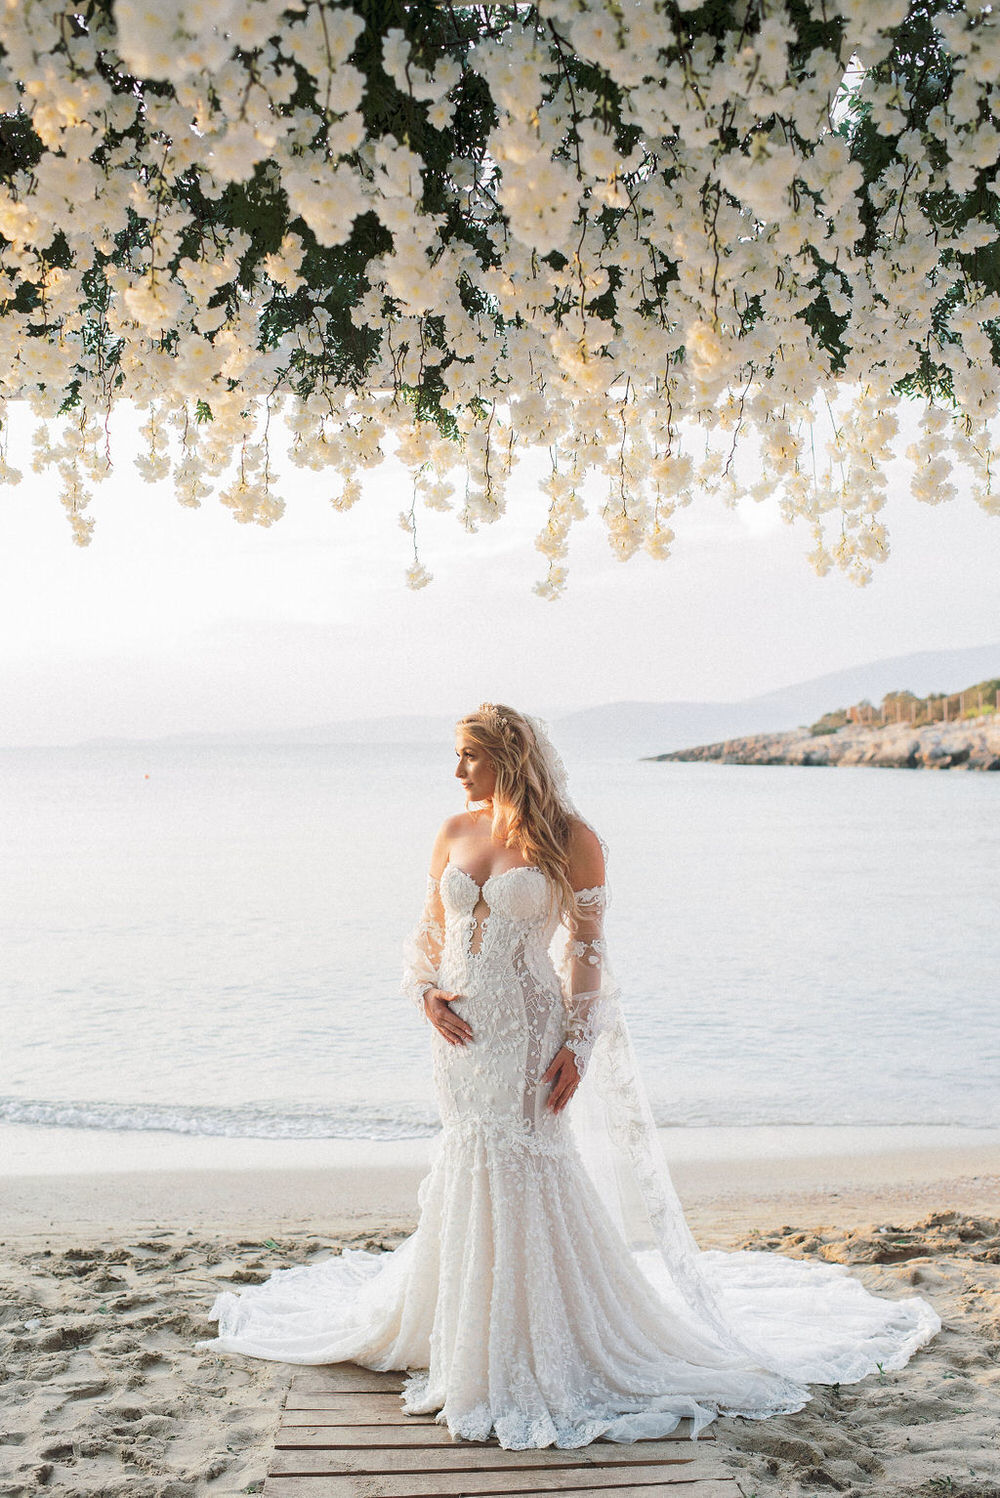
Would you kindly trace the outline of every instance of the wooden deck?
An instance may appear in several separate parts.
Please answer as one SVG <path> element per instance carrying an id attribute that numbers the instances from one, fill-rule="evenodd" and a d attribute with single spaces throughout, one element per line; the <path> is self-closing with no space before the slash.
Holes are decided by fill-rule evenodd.
<path id="1" fill-rule="evenodd" d="M 560 1495 L 575 1498 L 741 1498 L 741 1489 L 715 1458 L 712 1431 L 704 1432 L 697 1442 L 688 1441 L 686 1421 L 667 1439 L 626 1444 L 599 1442 L 574 1450 L 506 1451 L 495 1442 L 458 1442 L 431 1416 L 404 1416 L 398 1399 L 403 1374 L 379 1374 L 344 1364 L 307 1368 L 292 1375 L 263 1498 L 426 1498 L 430 1495 Z"/>

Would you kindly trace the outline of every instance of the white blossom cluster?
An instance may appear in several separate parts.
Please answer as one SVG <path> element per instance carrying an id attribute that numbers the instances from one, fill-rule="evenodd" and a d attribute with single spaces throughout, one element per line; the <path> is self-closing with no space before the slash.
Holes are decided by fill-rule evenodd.
<path id="1" fill-rule="evenodd" d="M 111 407 L 126 400 L 143 411 L 142 478 L 172 477 L 180 503 L 194 506 L 215 491 L 239 521 L 269 525 L 282 514 L 269 443 L 281 419 L 295 464 L 337 474 L 336 507 L 355 504 L 364 474 L 394 450 L 413 474 L 413 500 L 399 518 L 414 535 L 413 587 L 430 580 L 415 550 L 419 509 L 453 509 L 469 530 L 500 516 L 516 454 L 540 446 L 551 453 L 548 521 L 537 543 L 549 565 L 540 593 L 558 594 L 585 476 L 601 475 L 608 537 L 617 556 L 669 554 L 672 514 L 698 493 L 779 497 L 783 516 L 808 522 L 817 571 L 840 567 L 861 582 L 889 547 L 881 521 L 900 403 L 924 391 L 920 440 L 908 450 L 914 496 L 934 504 L 955 494 L 957 472 L 986 510 L 1000 510 L 991 482 L 1000 301 L 985 270 L 996 263 L 1000 110 L 1000 18 L 990 5 L 945 0 L 933 24 L 954 76 L 939 105 L 920 109 L 887 62 L 908 0 L 812 0 L 822 40 L 805 55 L 781 0 L 734 0 L 729 30 L 699 30 L 695 0 L 539 0 L 535 6 L 481 6 L 482 25 L 432 49 L 395 27 L 372 39 L 358 10 L 331 0 L 74 0 L 0 0 L 0 297 L 1 397 L 29 403 L 36 420 L 36 468 L 55 467 L 76 540 L 89 541 L 91 490 L 110 464 L 105 432 Z M 885 169 L 867 180 L 852 146 L 852 128 L 864 119 L 888 145 Z M 741 446 L 758 455 L 748 489 L 736 480 Z M 975 217 L 946 209 L 975 190 L 982 204 Z M 0 480 L 18 479 L 0 453 Z"/>

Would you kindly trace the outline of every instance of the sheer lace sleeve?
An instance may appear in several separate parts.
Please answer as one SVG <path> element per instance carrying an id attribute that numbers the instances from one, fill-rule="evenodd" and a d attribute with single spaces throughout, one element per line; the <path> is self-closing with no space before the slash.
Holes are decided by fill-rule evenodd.
<path id="1" fill-rule="evenodd" d="M 423 1015 L 423 993 L 429 986 L 439 986 L 438 973 L 444 942 L 444 911 L 440 893 L 440 881 L 432 875 L 428 875 L 425 903 L 420 920 L 406 938 L 403 946 L 404 966 L 401 989 Z"/>
<path id="2" fill-rule="evenodd" d="M 598 1037 L 604 1027 L 607 1005 L 605 985 L 606 947 L 604 935 L 604 915 L 607 903 L 607 887 L 603 885 L 576 892 L 577 910 L 566 919 L 569 935 L 564 983 L 564 1006 L 566 1017 L 566 1045 L 573 1051 L 579 1073 L 583 1075 Z"/>

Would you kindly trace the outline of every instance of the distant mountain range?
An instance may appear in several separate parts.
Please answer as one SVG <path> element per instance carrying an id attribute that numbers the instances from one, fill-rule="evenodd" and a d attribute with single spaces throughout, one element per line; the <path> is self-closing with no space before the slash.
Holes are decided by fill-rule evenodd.
<path id="1" fill-rule="evenodd" d="M 113 746 L 139 742 L 188 746 L 206 745 L 293 744 L 302 745 L 384 743 L 439 743 L 452 735 L 455 719 L 448 716 L 410 716 L 400 715 L 334 721 L 314 726 L 217 732 L 192 731 L 135 740 L 119 736 L 94 738 L 83 741 L 87 747 Z"/>
<path id="2" fill-rule="evenodd" d="M 735 702 L 617 702 L 554 717 L 549 722 L 558 745 L 570 751 L 637 757 L 748 734 L 794 728 L 812 723 L 823 713 L 867 698 L 877 704 L 886 692 L 907 689 L 922 696 L 932 692 L 957 690 L 969 682 L 1000 675 L 1000 643 L 984 646 L 905 655 L 845 669 L 755 697 Z M 183 733 L 154 740 L 179 745 L 258 743 L 262 744 L 439 743 L 452 735 L 454 719 L 446 715 L 340 720 L 310 727 L 247 733 Z M 128 743 L 125 738 L 86 740 L 94 746 Z"/>
<path id="3" fill-rule="evenodd" d="M 779 690 L 736 702 L 624 702 L 579 711 L 559 719 L 552 728 L 568 749 L 610 750 L 616 747 L 639 757 L 748 734 L 789 729 L 811 724 L 825 712 L 869 698 L 876 705 L 887 692 L 907 689 L 923 697 L 931 692 L 958 690 L 970 682 L 1000 674 L 1000 642 L 986 646 L 913 654 L 878 661 L 823 675 Z"/>

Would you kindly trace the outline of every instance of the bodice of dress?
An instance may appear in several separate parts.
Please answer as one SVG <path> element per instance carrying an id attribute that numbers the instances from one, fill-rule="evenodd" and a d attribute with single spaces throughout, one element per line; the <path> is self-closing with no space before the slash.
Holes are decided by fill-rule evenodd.
<path id="1" fill-rule="evenodd" d="M 536 866 L 519 866 L 488 877 L 482 887 L 458 864 L 448 863 L 440 880 L 440 896 L 444 913 L 444 938 L 439 970 L 443 987 L 457 990 L 504 989 L 505 979 L 517 969 L 527 967 L 535 981 L 559 992 L 558 978 L 548 951 L 558 920 L 545 876 Z"/>
<path id="2" fill-rule="evenodd" d="M 435 1031 L 431 1032 L 436 1082 L 444 1127 L 489 1134 L 492 1142 L 552 1149 L 566 1143 L 556 1115 L 543 1106 L 549 1090 L 540 1079 L 562 1043 L 565 1027 L 561 984 L 548 950 L 557 919 L 546 878 L 539 869 L 523 865 L 489 877 L 481 887 L 459 865 L 448 863 L 439 882 L 444 924 L 438 974 L 441 988 L 464 995 L 454 1006 L 471 1027 L 474 1038 L 463 1046 L 452 1046 Z"/>
<path id="3" fill-rule="evenodd" d="M 429 984 L 458 995 L 454 1008 L 472 1028 L 473 1039 L 465 1045 L 451 1045 L 434 1030 L 431 1042 L 443 1127 L 484 1131 L 540 1149 L 562 1148 L 568 1143 L 562 1118 L 544 1105 L 552 1087 L 540 1080 L 564 1043 L 572 1046 L 582 1073 L 596 1035 L 604 887 L 577 892 L 580 909 L 569 924 L 565 971 L 559 972 L 550 949 L 561 917 L 548 880 L 540 868 L 524 864 L 487 877 L 482 886 L 461 866 L 448 862 L 439 880 L 430 878 L 423 920 L 408 942 L 405 989 L 422 1009 L 422 991 Z"/>

